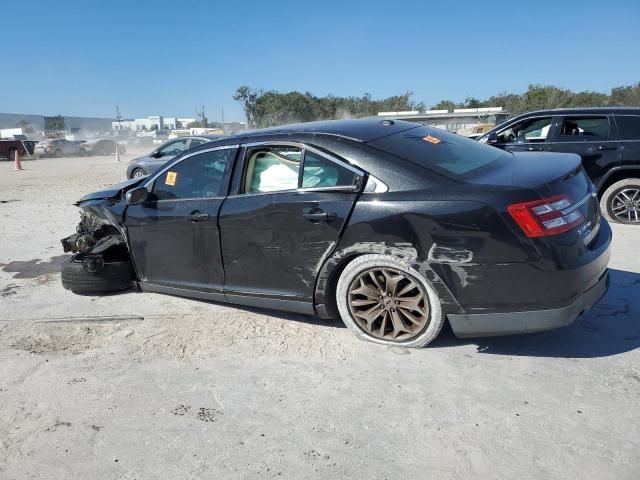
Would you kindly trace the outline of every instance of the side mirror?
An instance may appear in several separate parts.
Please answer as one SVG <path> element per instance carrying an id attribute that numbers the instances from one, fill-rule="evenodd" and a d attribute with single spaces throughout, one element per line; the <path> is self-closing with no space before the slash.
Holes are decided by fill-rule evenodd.
<path id="1" fill-rule="evenodd" d="M 499 143 L 499 139 L 497 134 L 496 132 L 492 132 L 487 135 L 487 144 L 489 144 L 494 145 Z"/>
<path id="2" fill-rule="evenodd" d="M 162 152 L 158 151 L 155 151 L 149 155 L 152 157 L 155 158 L 161 158 L 163 156 Z"/>
<path id="3" fill-rule="evenodd" d="M 144 187 L 140 187 L 132 190 L 126 193 L 126 201 L 127 205 L 137 205 L 143 203 L 147 200 L 149 194 L 148 190 Z"/>

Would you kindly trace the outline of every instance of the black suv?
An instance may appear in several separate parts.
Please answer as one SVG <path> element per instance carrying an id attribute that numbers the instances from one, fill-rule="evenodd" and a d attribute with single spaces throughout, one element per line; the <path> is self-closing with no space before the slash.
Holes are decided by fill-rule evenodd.
<path id="1" fill-rule="evenodd" d="M 584 168 L 597 188 L 602 212 L 611 221 L 630 224 L 640 224 L 640 108 L 605 107 L 601 108 L 558 109 L 530 112 L 516 117 L 496 127 L 477 140 L 511 152 L 539 151 L 576 153 L 581 156 Z"/>

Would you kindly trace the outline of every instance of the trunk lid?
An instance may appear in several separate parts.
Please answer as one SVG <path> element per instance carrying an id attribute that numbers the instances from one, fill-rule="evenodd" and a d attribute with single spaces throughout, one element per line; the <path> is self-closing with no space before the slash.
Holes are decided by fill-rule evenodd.
<path id="1" fill-rule="evenodd" d="M 550 217 L 562 217 L 574 220 L 571 227 L 565 225 L 566 230 L 561 228 L 552 234 L 574 231 L 588 244 L 597 233 L 601 219 L 595 188 L 583 168 L 579 155 L 541 152 L 522 152 L 511 155 L 510 161 L 502 161 L 468 180 L 469 183 L 520 188 L 535 192 L 540 198 L 523 198 L 522 202 L 528 205 L 529 211 L 536 220 L 549 221 Z M 579 212 L 582 218 L 577 217 Z"/>
<path id="2" fill-rule="evenodd" d="M 561 154 L 541 152 L 523 152 L 519 153 L 513 153 L 509 159 L 473 178 L 466 180 L 470 183 L 527 188 L 533 190 L 543 198 L 561 194 L 569 194 L 576 203 L 589 193 L 591 186 L 591 182 L 582 167 L 580 156 L 572 154 Z"/>

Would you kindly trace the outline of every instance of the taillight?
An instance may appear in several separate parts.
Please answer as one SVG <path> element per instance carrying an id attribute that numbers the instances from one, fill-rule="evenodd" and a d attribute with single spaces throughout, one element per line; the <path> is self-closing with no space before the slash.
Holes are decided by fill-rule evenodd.
<path id="1" fill-rule="evenodd" d="M 572 209 L 573 204 L 567 195 L 559 195 L 535 201 L 513 204 L 508 206 L 507 210 L 528 237 L 540 237 L 554 235 L 566 232 L 570 230 L 584 222 L 585 218 L 581 212 L 577 209 Z"/>

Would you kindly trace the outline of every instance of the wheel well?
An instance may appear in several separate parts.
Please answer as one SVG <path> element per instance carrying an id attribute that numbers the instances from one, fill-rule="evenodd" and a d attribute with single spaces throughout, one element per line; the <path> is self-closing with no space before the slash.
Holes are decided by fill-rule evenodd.
<path id="1" fill-rule="evenodd" d="M 601 198 L 605 191 L 613 184 L 621 180 L 632 178 L 640 178 L 640 170 L 630 169 L 622 169 L 624 170 L 619 170 L 611 174 L 600 187 L 598 193 L 598 198 Z"/>
<path id="2" fill-rule="evenodd" d="M 358 257 L 367 253 L 364 252 L 358 252 L 340 259 L 339 263 L 333 267 L 328 276 L 324 290 L 324 302 L 327 315 L 332 318 L 339 318 L 339 315 L 336 298 L 336 290 L 339 279 L 346 266 Z"/>

